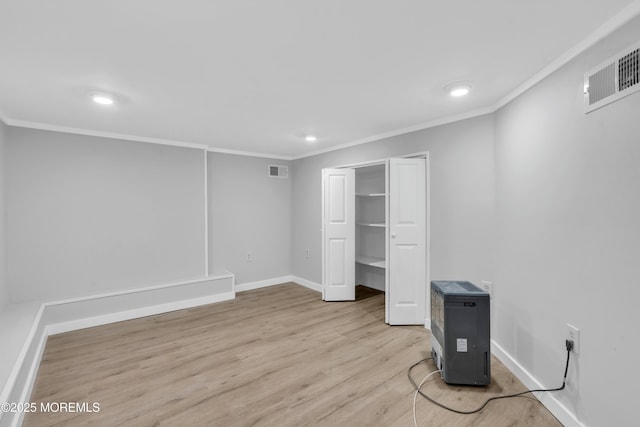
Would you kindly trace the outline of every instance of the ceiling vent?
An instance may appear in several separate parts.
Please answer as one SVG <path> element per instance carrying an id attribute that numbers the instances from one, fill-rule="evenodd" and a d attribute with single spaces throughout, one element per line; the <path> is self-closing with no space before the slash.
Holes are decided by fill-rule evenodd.
<path id="1" fill-rule="evenodd" d="M 268 177 L 283 178 L 288 178 L 288 166 L 276 165 L 268 165 Z"/>
<path id="2" fill-rule="evenodd" d="M 588 113 L 633 93 L 640 90 L 640 41 L 638 43 L 623 51 L 609 60 L 601 64 L 585 74 L 584 82 L 585 92 L 585 112 Z"/>

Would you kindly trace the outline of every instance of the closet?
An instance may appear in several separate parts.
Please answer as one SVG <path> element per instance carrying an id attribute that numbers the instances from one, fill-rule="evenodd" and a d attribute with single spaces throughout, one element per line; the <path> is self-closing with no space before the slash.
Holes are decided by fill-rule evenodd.
<path id="1" fill-rule="evenodd" d="M 322 296 L 325 301 L 355 300 L 355 285 L 363 285 L 385 292 L 385 321 L 390 324 L 424 324 L 426 313 L 426 162 L 425 158 L 394 158 L 364 165 L 327 169 L 323 170 L 322 187 L 323 201 L 323 288 Z"/>
<path id="2" fill-rule="evenodd" d="M 355 168 L 355 264 L 355 284 L 370 287 L 385 292 L 386 277 L 387 241 L 386 225 L 387 209 L 386 164 Z"/>

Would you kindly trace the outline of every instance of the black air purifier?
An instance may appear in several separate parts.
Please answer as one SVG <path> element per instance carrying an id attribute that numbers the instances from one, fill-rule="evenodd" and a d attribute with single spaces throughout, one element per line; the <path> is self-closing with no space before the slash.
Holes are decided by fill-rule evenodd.
<path id="1" fill-rule="evenodd" d="M 478 385 L 490 385 L 491 358 L 490 351 L 490 295 L 469 281 L 431 281 L 431 305 L 432 355 L 437 367 L 442 370 L 442 379 L 449 384 Z"/>

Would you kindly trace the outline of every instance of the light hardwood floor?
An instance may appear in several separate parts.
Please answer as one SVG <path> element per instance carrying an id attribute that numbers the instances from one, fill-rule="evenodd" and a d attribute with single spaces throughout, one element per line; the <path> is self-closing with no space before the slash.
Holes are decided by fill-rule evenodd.
<path id="1" fill-rule="evenodd" d="M 101 405 L 98 413 L 32 413 L 25 417 L 24 426 L 304 426 L 412 426 L 413 389 L 407 378 L 407 369 L 413 363 L 428 356 L 430 349 L 430 332 L 421 326 L 401 327 L 384 325 L 384 294 L 359 287 L 357 302 L 323 303 L 318 293 L 293 283 L 239 293 L 236 300 L 77 331 L 49 337 L 32 396 L 31 402 L 95 402 Z M 501 400 L 490 404 L 481 412 L 473 415 L 458 415 L 439 408 L 419 397 L 417 414 L 420 426 L 557 426 L 561 425 L 534 397 Z M 426 382 L 425 391 L 442 402 L 463 409 L 475 408 L 488 397 L 526 389 L 497 359 L 492 358 L 492 385 L 488 387 L 447 386 L 437 377 Z M 434 366 L 429 361 L 413 370 L 418 383 Z"/>

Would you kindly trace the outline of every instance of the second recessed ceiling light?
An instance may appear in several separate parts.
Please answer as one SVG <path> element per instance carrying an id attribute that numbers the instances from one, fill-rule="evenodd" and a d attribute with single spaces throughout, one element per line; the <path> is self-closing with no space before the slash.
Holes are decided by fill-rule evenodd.
<path id="1" fill-rule="evenodd" d="M 463 83 L 456 83 L 458 84 L 453 84 L 446 87 L 445 90 L 453 97 L 461 97 L 465 96 L 470 93 L 471 87 L 469 84 Z"/>
<path id="2" fill-rule="evenodd" d="M 104 94 L 93 93 L 91 96 L 92 100 L 96 103 L 102 105 L 111 105 L 115 102 L 111 96 Z"/>

